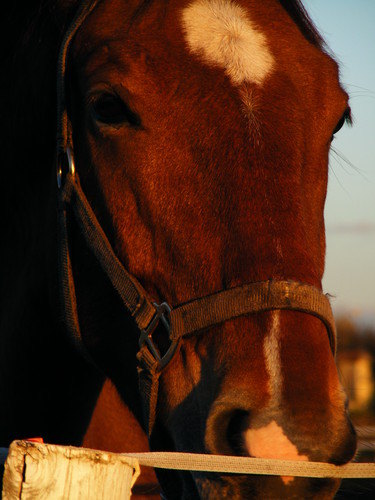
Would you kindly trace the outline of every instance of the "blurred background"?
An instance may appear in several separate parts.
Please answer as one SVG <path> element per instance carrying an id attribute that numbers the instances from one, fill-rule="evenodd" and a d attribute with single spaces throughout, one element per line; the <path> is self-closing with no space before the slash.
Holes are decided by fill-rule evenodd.
<path id="1" fill-rule="evenodd" d="M 346 126 L 337 134 L 332 146 L 328 195 L 326 209 L 327 241 L 327 260 L 324 286 L 327 291 L 335 296 L 333 303 L 336 313 L 351 314 L 355 322 L 375 325 L 375 295 L 374 291 L 375 269 L 375 108 L 375 0 L 306 0 L 305 4 L 341 67 L 341 80 L 350 97 L 350 103 L 354 120 L 353 127 Z"/>
<path id="2" fill-rule="evenodd" d="M 337 135 L 332 144 L 326 212 L 327 258 L 323 285 L 325 291 L 333 295 L 332 302 L 337 322 L 339 341 L 337 363 L 343 384 L 349 397 L 349 408 L 359 436 L 358 461 L 375 461 L 375 257 L 375 10 L 375 0 L 305 0 L 304 4 L 341 67 L 341 82 L 349 95 L 353 118 L 353 127 L 345 126 Z M 345 484 L 337 498 L 375 498 L 375 482 L 352 481 Z"/>

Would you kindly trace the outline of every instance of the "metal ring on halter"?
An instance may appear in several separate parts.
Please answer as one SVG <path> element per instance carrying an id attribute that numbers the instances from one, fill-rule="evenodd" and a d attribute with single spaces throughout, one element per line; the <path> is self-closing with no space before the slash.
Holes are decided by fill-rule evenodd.
<path id="1" fill-rule="evenodd" d="M 170 329 L 170 324 L 168 319 L 171 312 L 170 306 L 166 302 L 160 303 L 162 304 L 153 303 L 156 309 L 156 312 L 150 323 L 146 328 L 142 330 L 139 339 L 139 346 L 141 347 L 146 343 L 154 358 L 158 361 L 161 367 L 165 367 L 172 358 L 177 348 L 179 342 L 173 341 L 163 356 L 161 356 L 153 341 L 152 336 L 160 321 L 169 335 Z"/>
<path id="2" fill-rule="evenodd" d="M 68 145 L 65 152 L 59 155 L 57 166 L 57 184 L 59 189 L 61 189 L 63 181 L 63 177 L 68 171 L 73 177 L 75 174 L 75 169 L 74 156 L 72 150 Z"/>

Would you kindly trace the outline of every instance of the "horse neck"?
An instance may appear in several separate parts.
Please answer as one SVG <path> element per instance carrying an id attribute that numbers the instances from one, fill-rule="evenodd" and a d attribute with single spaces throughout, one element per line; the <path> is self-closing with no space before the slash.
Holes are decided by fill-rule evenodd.
<path id="1" fill-rule="evenodd" d="M 0 199 L 0 213 L 2 241 L 0 260 L 0 315 L 1 319 L 0 334 L 0 446 L 7 446 L 12 439 L 40 435 L 52 442 L 79 444 L 84 433 L 103 379 L 74 352 L 59 324 L 59 315 L 56 303 L 57 291 L 56 205 L 53 194 L 53 174 L 55 139 L 55 70 L 58 44 L 53 23 L 38 19 L 28 31 L 18 28 L 19 42 L 14 42 L 12 58 L 8 57 L 2 67 L 2 84 L 6 98 L 1 104 L 3 120 L 8 125 L 2 137 L 3 170 L 2 175 L 3 187 Z"/>
<path id="2" fill-rule="evenodd" d="M 0 408 L 0 446 L 8 446 L 13 439 L 40 436 L 49 442 L 80 445 L 85 433 L 103 381 L 102 375 L 92 366 L 88 365 L 79 353 L 74 350 L 59 321 L 57 278 L 57 251 L 55 242 L 56 224 L 56 209 L 53 202 L 49 202 L 49 194 L 45 185 L 41 185 L 39 190 L 33 193 L 24 189 L 19 209 L 7 221 L 7 244 L 1 260 L 2 287 L 0 343 Z"/>
<path id="3" fill-rule="evenodd" d="M 48 242 L 53 234 L 53 211 L 47 211 L 54 145 L 54 133 L 50 125 L 54 117 L 53 67 L 45 49 L 35 58 L 38 45 L 31 34 L 28 38 L 24 33 L 16 44 L 13 58 L 6 61 L 3 73 L 7 75 L 7 81 L 3 82 L 7 99 L 2 104 L 2 114 L 7 125 L 3 139 L 4 164 L 3 176 L 5 188 L 2 193 L 1 204 L 2 235 L 6 243 L 1 250 L 2 294 L 1 298 L 2 318 L 2 330 L 9 331 L 10 325 L 26 323 L 29 330 L 33 323 L 30 319 L 30 314 L 36 315 L 35 300 L 37 296 L 41 297 L 46 289 L 45 283 L 50 246 Z M 46 72 L 45 67 L 46 60 L 53 71 Z M 13 310 L 13 304 L 17 304 L 17 309 Z M 39 61 L 33 70 L 35 60 Z M 35 304 L 30 308 L 31 303 Z"/>

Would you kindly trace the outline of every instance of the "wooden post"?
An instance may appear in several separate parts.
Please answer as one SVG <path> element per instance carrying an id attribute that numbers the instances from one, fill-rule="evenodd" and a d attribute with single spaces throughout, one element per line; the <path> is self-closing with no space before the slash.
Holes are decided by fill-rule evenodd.
<path id="1" fill-rule="evenodd" d="M 15 441 L 11 444 L 5 466 L 2 496 L 3 500 L 26 500 L 35 499 L 57 500 L 61 499 L 78 500 L 125 500 L 130 498 L 132 487 L 140 472 L 137 460 L 113 453 L 73 447 L 43 444 L 24 441 Z"/>

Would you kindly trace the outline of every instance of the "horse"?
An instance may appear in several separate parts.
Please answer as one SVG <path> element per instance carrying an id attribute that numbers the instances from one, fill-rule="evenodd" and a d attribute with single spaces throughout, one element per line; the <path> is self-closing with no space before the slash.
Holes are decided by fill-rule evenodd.
<path id="1" fill-rule="evenodd" d="M 88 201 L 90 216 L 122 272 L 157 304 L 167 303 L 173 310 L 210 303 L 210 315 L 220 307 L 231 310 L 219 320 L 207 322 L 203 313 L 198 327 L 170 343 L 168 309 L 156 305 L 153 318 L 164 320 L 155 330 L 143 328 L 141 346 L 159 362 L 169 351 L 168 360 L 157 374 L 157 390 L 146 403 L 140 389 L 140 332 L 81 230 L 79 221 L 68 213 L 69 257 L 68 275 L 74 277 L 75 311 L 80 338 L 74 342 L 67 333 L 67 320 L 61 313 L 60 239 L 59 218 L 65 209 L 57 203 L 62 187 L 56 183 L 56 87 L 56 68 L 61 44 L 82 0 L 38 0 L 7 14 L 15 29 L 4 50 L 2 111 L 7 127 L 3 134 L 2 255 L 0 418 L 0 446 L 7 446 L 12 439 L 42 436 L 45 441 L 116 451 L 164 450 L 345 463 L 355 454 L 356 437 L 347 412 L 347 401 L 335 368 L 333 329 L 316 307 L 301 307 L 300 291 L 324 301 L 321 284 L 325 254 L 324 206 L 327 188 L 328 158 L 332 138 L 350 117 L 349 98 L 339 82 L 338 66 L 299 0 L 99 0 L 81 22 L 69 42 L 62 84 L 70 152 L 58 174 L 60 184 L 69 181 Z M 339 485 L 337 480 L 157 471 L 158 482 L 165 498 L 332 498 Z M 244 300 L 244 291 L 262 290 L 262 303 L 257 310 L 234 315 L 235 305 Z M 153 471 L 148 471 L 140 495 L 155 495 Z M 278 287 L 284 294 L 281 305 L 262 306 Z M 237 298 L 229 308 L 226 300 L 235 293 Z"/>

